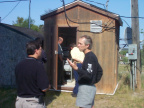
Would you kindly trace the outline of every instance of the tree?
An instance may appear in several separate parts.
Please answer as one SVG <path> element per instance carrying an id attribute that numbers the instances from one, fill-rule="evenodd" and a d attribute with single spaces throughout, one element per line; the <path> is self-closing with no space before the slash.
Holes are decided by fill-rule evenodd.
<path id="1" fill-rule="evenodd" d="M 124 50 L 120 51 L 121 56 L 122 55 L 126 55 L 127 52 L 128 54 L 128 51 Z"/>
<path id="2" fill-rule="evenodd" d="M 47 14 L 53 11 L 50 9 L 46 10 L 45 9 L 45 14 Z"/>
<path id="3" fill-rule="evenodd" d="M 128 63 L 128 57 L 124 57 L 123 56 L 122 61 L 126 63 L 127 61 Z"/>
<path id="4" fill-rule="evenodd" d="M 27 28 L 28 28 L 29 19 L 25 19 L 21 17 L 17 17 L 17 20 L 14 22 L 13 20 L 13 25 L 16 26 Z M 32 18 L 30 21 L 31 25 L 30 23 L 30 29 L 35 30 L 33 31 L 41 32 L 42 34 L 42 29 L 43 25 L 38 26 L 34 24 L 35 22 Z"/>

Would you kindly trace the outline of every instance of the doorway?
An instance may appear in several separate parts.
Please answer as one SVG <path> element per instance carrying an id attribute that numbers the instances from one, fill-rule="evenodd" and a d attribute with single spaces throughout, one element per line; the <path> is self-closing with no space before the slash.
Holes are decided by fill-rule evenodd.
<path id="1" fill-rule="evenodd" d="M 73 71 L 69 64 L 68 65 L 67 59 L 68 57 L 71 61 L 72 60 L 71 58 L 70 51 L 70 47 L 69 47 L 71 43 L 75 43 L 76 45 L 76 36 L 77 38 L 76 33 L 77 27 L 58 27 L 58 37 L 62 37 L 63 39 L 63 44 L 62 42 L 61 46 L 63 50 L 63 55 L 64 53 L 63 58 L 64 70 L 63 74 L 64 72 L 64 78 L 66 82 L 66 84 L 60 85 L 58 85 L 58 89 L 65 89 L 65 87 L 68 88 L 66 87 L 73 88 L 75 85 L 75 80 L 73 74 L 72 70 Z"/>

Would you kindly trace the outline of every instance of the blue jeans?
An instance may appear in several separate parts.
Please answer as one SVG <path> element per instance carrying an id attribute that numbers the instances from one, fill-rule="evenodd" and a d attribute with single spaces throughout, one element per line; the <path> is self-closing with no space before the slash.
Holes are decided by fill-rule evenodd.
<path id="1" fill-rule="evenodd" d="M 73 73 L 74 71 L 75 84 L 75 86 L 73 90 L 73 93 L 76 94 L 78 93 L 78 86 L 79 88 L 78 79 L 79 75 L 78 75 L 77 71 L 74 70 Z M 77 63 L 78 68 L 81 68 L 82 66 L 82 64 L 81 63 Z"/>

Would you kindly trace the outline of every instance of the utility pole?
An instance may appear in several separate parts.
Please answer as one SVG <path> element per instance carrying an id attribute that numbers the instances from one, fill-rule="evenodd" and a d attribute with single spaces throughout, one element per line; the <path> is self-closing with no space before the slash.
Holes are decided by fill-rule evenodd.
<path id="1" fill-rule="evenodd" d="M 138 8 L 138 0 L 131 0 L 131 18 L 132 16 L 131 20 L 132 34 L 132 38 L 133 44 L 137 44 L 137 53 L 136 68 L 136 86 L 140 91 L 141 87 L 141 64 L 140 60 L 141 62 L 140 57 L 140 48 L 139 33 L 139 18 L 132 18 L 135 17 L 139 17 Z"/>
<path id="2" fill-rule="evenodd" d="M 29 24 L 28 28 L 30 29 L 30 22 L 31 24 L 30 20 L 31 22 L 30 14 L 31 4 L 31 0 L 29 0 Z"/>

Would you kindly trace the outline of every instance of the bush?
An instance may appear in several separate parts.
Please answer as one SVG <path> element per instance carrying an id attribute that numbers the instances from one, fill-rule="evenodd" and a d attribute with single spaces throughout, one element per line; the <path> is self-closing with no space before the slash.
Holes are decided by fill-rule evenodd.
<path id="1" fill-rule="evenodd" d="M 128 62 L 128 58 L 126 57 L 124 57 L 122 58 L 123 62 Z"/>

